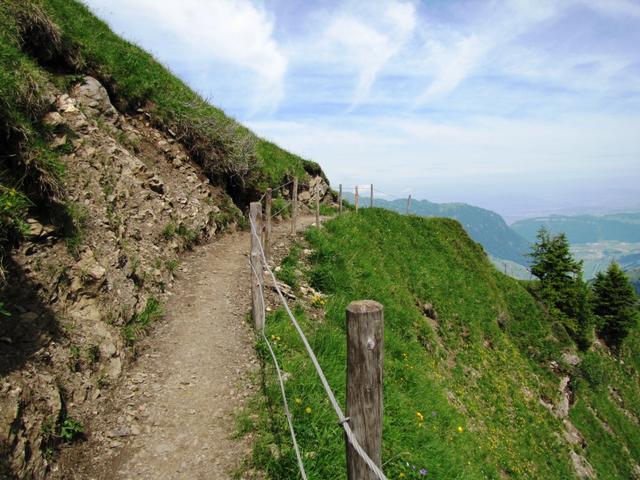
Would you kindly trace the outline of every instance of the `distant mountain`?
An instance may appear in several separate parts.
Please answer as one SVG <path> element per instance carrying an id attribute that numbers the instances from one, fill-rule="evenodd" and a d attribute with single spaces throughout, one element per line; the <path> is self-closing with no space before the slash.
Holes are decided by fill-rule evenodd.
<path id="1" fill-rule="evenodd" d="M 635 253 L 627 255 L 621 257 L 617 260 L 623 269 L 629 271 L 638 270 L 640 273 L 640 253 Z"/>
<path id="2" fill-rule="evenodd" d="M 640 213 L 622 213 L 599 216 L 589 215 L 569 216 L 553 215 L 546 217 L 540 217 L 518 221 L 511 225 L 512 229 L 530 242 L 534 242 L 537 233 L 541 226 L 545 226 L 550 231 L 554 233 L 565 233 L 570 243 L 574 244 L 599 242 L 604 241 L 640 242 Z"/>
<path id="3" fill-rule="evenodd" d="M 630 271 L 627 272 L 627 273 L 631 281 L 631 282 L 634 286 L 637 294 L 640 296 L 640 268 Z"/>
<path id="4" fill-rule="evenodd" d="M 526 255 L 529 251 L 530 247 L 526 240 L 511 229 L 500 215 L 492 211 L 462 203 L 449 203 L 439 204 L 424 200 L 412 200 L 410 213 L 426 217 L 443 217 L 457 219 L 473 239 L 482 245 L 487 252 L 494 257 L 511 261 L 521 265 L 528 265 L 529 261 Z M 391 201 L 374 198 L 374 206 L 406 214 L 406 200 L 401 199 Z M 369 198 L 361 198 L 361 204 L 369 206 Z M 353 203 L 353 194 L 346 194 L 345 199 Z"/>

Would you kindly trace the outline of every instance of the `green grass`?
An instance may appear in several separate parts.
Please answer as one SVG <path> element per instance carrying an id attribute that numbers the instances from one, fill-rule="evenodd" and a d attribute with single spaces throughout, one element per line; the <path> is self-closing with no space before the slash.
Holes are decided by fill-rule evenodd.
<path id="1" fill-rule="evenodd" d="M 323 229 L 308 229 L 307 240 L 314 252 L 305 274 L 313 286 L 328 295 L 324 319 L 298 304 L 295 311 L 339 400 L 345 398 L 345 308 L 352 300 L 373 299 L 385 305 L 385 353 L 383 463 L 388 478 L 420 478 L 410 466 L 428 469 L 428 478 L 575 478 L 569 455 L 570 447 L 564 440 L 562 424 L 539 403 L 539 398 L 557 400 L 559 377 L 548 369 L 549 362 L 576 348 L 559 325 L 552 321 L 522 284 L 499 273 L 457 222 L 446 219 L 426 219 L 369 208 L 357 214 L 345 214 L 326 223 Z M 605 371 L 599 391 L 589 384 L 579 370 L 573 372 L 577 397 L 571 415 L 588 440 L 588 448 L 573 447 L 592 462 L 602 478 L 627 478 L 632 459 L 640 460 L 638 429 L 608 398 L 608 384 L 624 385 L 619 391 L 629 411 L 640 413 L 638 383 L 627 379 L 638 378 L 636 346 L 626 355 L 628 363 L 620 365 L 604 352 L 593 353 L 597 367 Z M 273 338 L 284 371 L 290 374 L 286 387 L 309 478 L 344 478 L 344 438 L 310 362 L 285 313 L 280 309 L 267 319 L 267 333 Z M 253 462 L 274 478 L 295 478 L 296 466 L 282 411 L 279 391 L 265 345 L 256 346 L 264 364 L 264 400 L 256 399 L 255 412 L 265 408 L 263 415 L 244 416 L 244 428 L 258 430 Z M 616 432 L 615 438 L 603 438 L 594 420 L 584 416 L 585 404 L 597 409 Z M 433 303 L 439 318 L 437 328 L 423 315 L 420 304 Z M 295 253 L 285 259 L 286 269 L 294 268 Z M 420 423 L 417 411 L 425 418 Z"/>
<path id="2" fill-rule="evenodd" d="M 133 346 L 137 340 L 141 337 L 152 322 L 162 317 L 163 313 L 162 307 L 159 301 L 156 298 L 152 297 L 147 300 L 145 308 L 141 313 L 134 315 L 131 319 L 122 329 L 123 338 L 129 346 Z"/>
<path id="3" fill-rule="evenodd" d="M 276 277 L 281 281 L 292 287 L 296 291 L 299 287 L 299 281 L 296 274 L 296 269 L 297 271 L 301 252 L 301 248 L 297 245 L 292 245 L 288 254 L 283 260 L 278 271 L 276 273 Z"/>

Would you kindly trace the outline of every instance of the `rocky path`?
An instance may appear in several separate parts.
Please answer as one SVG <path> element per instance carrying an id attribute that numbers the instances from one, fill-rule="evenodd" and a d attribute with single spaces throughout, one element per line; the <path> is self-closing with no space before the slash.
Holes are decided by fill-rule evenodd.
<path id="1" fill-rule="evenodd" d="M 246 231 L 224 236 L 211 244 L 197 248 L 183 259 L 179 277 L 167 302 L 165 320 L 145 342 L 144 354 L 127 375 L 113 403 L 110 421 L 96 420 L 96 436 L 103 448 L 87 446 L 83 456 L 94 456 L 74 466 L 66 462 L 66 475 L 72 468 L 75 478 L 112 479 L 231 479 L 230 474 L 251 451 L 250 439 L 233 439 L 234 415 L 256 387 L 250 379 L 259 366 L 254 351 L 254 335 L 245 317 L 250 307 L 248 255 L 251 235 Z M 284 223 L 274 227 L 275 242 L 284 242 L 291 225 Z M 312 223 L 313 218 L 304 218 L 299 222 L 301 228 Z"/>

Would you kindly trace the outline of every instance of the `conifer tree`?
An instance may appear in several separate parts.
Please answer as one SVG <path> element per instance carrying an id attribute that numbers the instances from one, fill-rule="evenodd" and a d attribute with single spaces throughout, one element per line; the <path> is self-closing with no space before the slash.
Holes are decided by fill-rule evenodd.
<path id="1" fill-rule="evenodd" d="M 582 278 L 582 263 L 575 260 L 571 254 L 568 241 L 565 234 L 552 235 L 542 226 L 537 235 L 537 240 L 530 255 L 532 259 L 531 273 L 539 279 L 539 293 L 553 315 L 560 320 L 570 334 L 582 349 L 587 348 L 591 343 L 593 332 L 593 317 L 590 306 L 589 290 Z"/>
<path id="2" fill-rule="evenodd" d="M 624 272 L 617 263 L 612 262 L 606 273 L 599 272 L 593 284 L 594 297 L 593 302 L 593 310 L 597 318 L 597 329 L 607 344 L 617 350 L 630 331 L 635 325 L 637 318 L 636 303 L 637 299 L 633 287 Z"/>

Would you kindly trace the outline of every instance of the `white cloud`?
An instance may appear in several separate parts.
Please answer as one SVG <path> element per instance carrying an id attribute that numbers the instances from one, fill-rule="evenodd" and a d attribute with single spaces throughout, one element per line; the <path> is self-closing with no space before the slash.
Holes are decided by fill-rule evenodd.
<path id="1" fill-rule="evenodd" d="M 321 48 L 328 52 L 333 62 L 343 63 L 347 69 L 356 68 L 358 79 L 352 101 L 352 107 L 360 104 L 367 98 L 379 73 L 394 55 L 396 55 L 410 38 L 416 26 L 416 14 L 415 5 L 407 2 L 389 1 L 384 3 L 375 2 L 346 11 L 333 18 L 327 27 L 320 42 Z"/>
<path id="2" fill-rule="evenodd" d="M 182 0 L 178 2 L 169 0 L 86 0 L 90 6 L 117 12 L 126 12 L 126 16 L 139 18 L 138 32 L 127 32 L 129 37 L 133 35 L 144 35 L 145 31 L 156 30 L 152 37 L 159 38 L 158 31 L 169 37 L 161 39 L 170 45 L 154 45 L 154 50 L 169 51 L 183 61 L 187 59 L 192 63 L 225 62 L 253 73 L 255 77 L 256 107 L 263 108 L 276 106 L 283 96 L 283 80 L 289 62 L 273 36 L 274 24 L 265 11 L 261 10 L 248 0 Z"/>
<path id="3" fill-rule="evenodd" d="M 435 29 L 426 32 L 426 49 L 423 54 L 428 57 L 427 68 L 432 77 L 430 84 L 416 100 L 416 106 L 420 106 L 436 98 L 445 96 L 454 90 L 468 77 L 483 65 L 489 55 L 497 49 L 509 44 L 514 38 L 557 14 L 559 6 L 547 0 L 509 0 L 487 3 L 475 20 L 469 25 L 462 25 L 467 29 L 457 32 L 448 32 L 448 35 L 442 35 L 442 29 Z"/>

